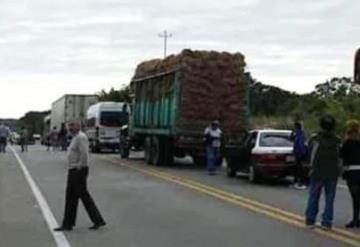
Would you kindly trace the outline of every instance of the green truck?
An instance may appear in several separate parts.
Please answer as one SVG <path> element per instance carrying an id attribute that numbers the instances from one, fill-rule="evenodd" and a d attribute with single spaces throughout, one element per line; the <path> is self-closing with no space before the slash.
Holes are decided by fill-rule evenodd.
<path id="1" fill-rule="evenodd" d="M 133 98 L 128 128 L 123 128 L 121 135 L 121 154 L 123 158 L 128 157 L 130 148 L 134 146 L 144 149 L 146 163 L 157 165 L 169 165 L 173 163 L 174 157 L 184 157 L 189 154 L 197 165 L 205 164 L 204 130 L 212 121 L 219 120 L 223 134 L 222 143 L 222 155 L 230 162 L 237 162 L 239 148 L 243 141 L 247 129 L 249 112 L 248 107 L 248 83 L 244 71 L 245 64 L 243 56 L 239 53 L 232 54 L 224 52 L 184 50 L 180 55 L 170 56 L 163 60 L 152 60 L 139 64 L 131 83 L 131 90 Z"/>

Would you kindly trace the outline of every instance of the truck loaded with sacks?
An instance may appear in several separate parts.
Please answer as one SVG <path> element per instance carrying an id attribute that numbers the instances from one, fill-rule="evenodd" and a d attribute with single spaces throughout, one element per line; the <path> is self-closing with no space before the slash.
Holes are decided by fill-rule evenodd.
<path id="1" fill-rule="evenodd" d="M 206 160 L 204 138 L 204 130 L 213 120 L 218 120 L 223 133 L 222 140 L 222 155 L 230 162 L 236 162 L 239 154 L 238 150 L 242 143 L 246 134 L 249 113 L 248 104 L 248 81 L 244 70 L 246 65 L 242 54 L 238 53 L 232 54 L 225 52 L 184 50 L 178 55 L 172 55 L 162 59 L 157 59 L 144 62 L 138 65 L 134 76 L 131 82 L 131 89 L 133 98 L 128 129 L 123 129 L 121 136 L 121 156 L 126 159 L 132 146 L 141 147 L 145 150 L 145 163 L 157 165 L 169 165 L 173 163 L 174 157 L 184 157 L 189 154 L 193 159 L 195 164 L 204 164 Z"/>

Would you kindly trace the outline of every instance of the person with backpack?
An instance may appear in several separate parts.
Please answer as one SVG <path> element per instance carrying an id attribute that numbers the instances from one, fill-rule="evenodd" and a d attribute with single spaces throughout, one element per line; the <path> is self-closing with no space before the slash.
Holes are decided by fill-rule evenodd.
<path id="1" fill-rule="evenodd" d="M 294 130 L 291 135 L 291 138 L 294 142 L 293 152 L 294 154 L 296 166 L 295 167 L 295 171 L 294 175 L 295 179 L 295 182 L 293 186 L 296 189 L 306 189 L 306 181 L 305 173 L 303 165 L 303 162 L 306 160 L 308 152 L 307 147 L 305 143 L 305 135 L 304 133 L 302 124 L 298 122 L 295 122 L 294 126 Z"/>
<path id="2" fill-rule="evenodd" d="M 321 131 L 312 137 L 309 143 L 309 147 L 311 151 L 311 159 L 310 163 L 311 167 L 310 178 L 309 194 L 305 217 L 305 225 L 310 228 L 315 228 L 316 218 L 318 213 L 319 201 L 323 188 L 325 192 L 325 207 L 322 215 L 321 228 L 324 230 L 331 230 L 332 228 L 334 209 L 334 203 L 338 178 L 340 173 L 340 147 L 341 141 L 335 134 L 336 120 L 330 115 L 320 118 L 320 125 Z"/>
<path id="3" fill-rule="evenodd" d="M 360 125 L 359 121 L 352 120 L 347 123 L 346 137 L 340 152 L 343 162 L 344 170 L 343 177 L 346 181 L 351 196 L 353 209 L 353 218 L 349 223 L 344 226 L 347 228 L 360 228 L 360 221 L 359 217 L 360 209 Z"/>

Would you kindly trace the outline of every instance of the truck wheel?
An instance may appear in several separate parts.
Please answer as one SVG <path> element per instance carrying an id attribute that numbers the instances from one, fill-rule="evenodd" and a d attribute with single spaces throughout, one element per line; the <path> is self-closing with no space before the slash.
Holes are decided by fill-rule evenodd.
<path id="1" fill-rule="evenodd" d="M 162 141 L 159 137 L 155 136 L 153 139 L 152 146 L 152 164 L 154 164 L 156 166 L 160 166 L 164 165 L 165 159 L 164 150 L 164 146 Z"/>
<path id="2" fill-rule="evenodd" d="M 145 162 L 148 164 L 152 164 L 152 146 L 151 139 L 150 137 L 146 137 L 145 142 L 144 149 L 145 147 Z"/>
<path id="3" fill-rule="evenodd" d="M 251 164 L 249 168 L 249 173 L 248 177 L 250 182 L 252 183 L 256 183 L 260 182 L 261 178 L 261 174 L 257 171 L 254 164 Z"/>
<path id="4" fill-rule="evenodd" d="M 165 157 L 164 158 L 164 163 L 166 166 L 170 166 L 173 165 L 174 161 L 174 145 L 171 139 L 169 139 L 165 141 L 163 147 L 163 152 Z"/>

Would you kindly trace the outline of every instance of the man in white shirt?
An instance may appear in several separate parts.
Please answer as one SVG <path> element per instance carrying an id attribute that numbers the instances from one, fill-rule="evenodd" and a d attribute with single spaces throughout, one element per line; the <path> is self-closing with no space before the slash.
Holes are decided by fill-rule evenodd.
<path id="1" fill-rule="evenodd" d="M 69 166 L 66 193 L 65 213 L 62 225 L 54 230 L 57 231 L 71 231 L 75 225 L 76 219 L 78 202 L 81 200 L 90 218 L 94 225 L 88 229 L 94 230 L 98 229 L 106 224 L 87 189 L 87 180 L 89 169 L 88 165 L 89 155 L 88 149 L 89 145 L 87 136 L 82 132 L 80 123 L 69 123 L 69 129 L 73 137 L 69 148 L 68 157 L 68 162 Z"/>
<path id="2" fill-rule="evenodd" d="M 221 139 L 222 132 L 219 127 L 219 121 L 216 120 L 212 122 L 210 126 L 206 128 L 204 134 L 205 134 L 206 142 L 207 165 L 207 167 L 209 175 L 215 175 L 216 171 L 216 167 L 220 159 L 220 155 Z"/>

